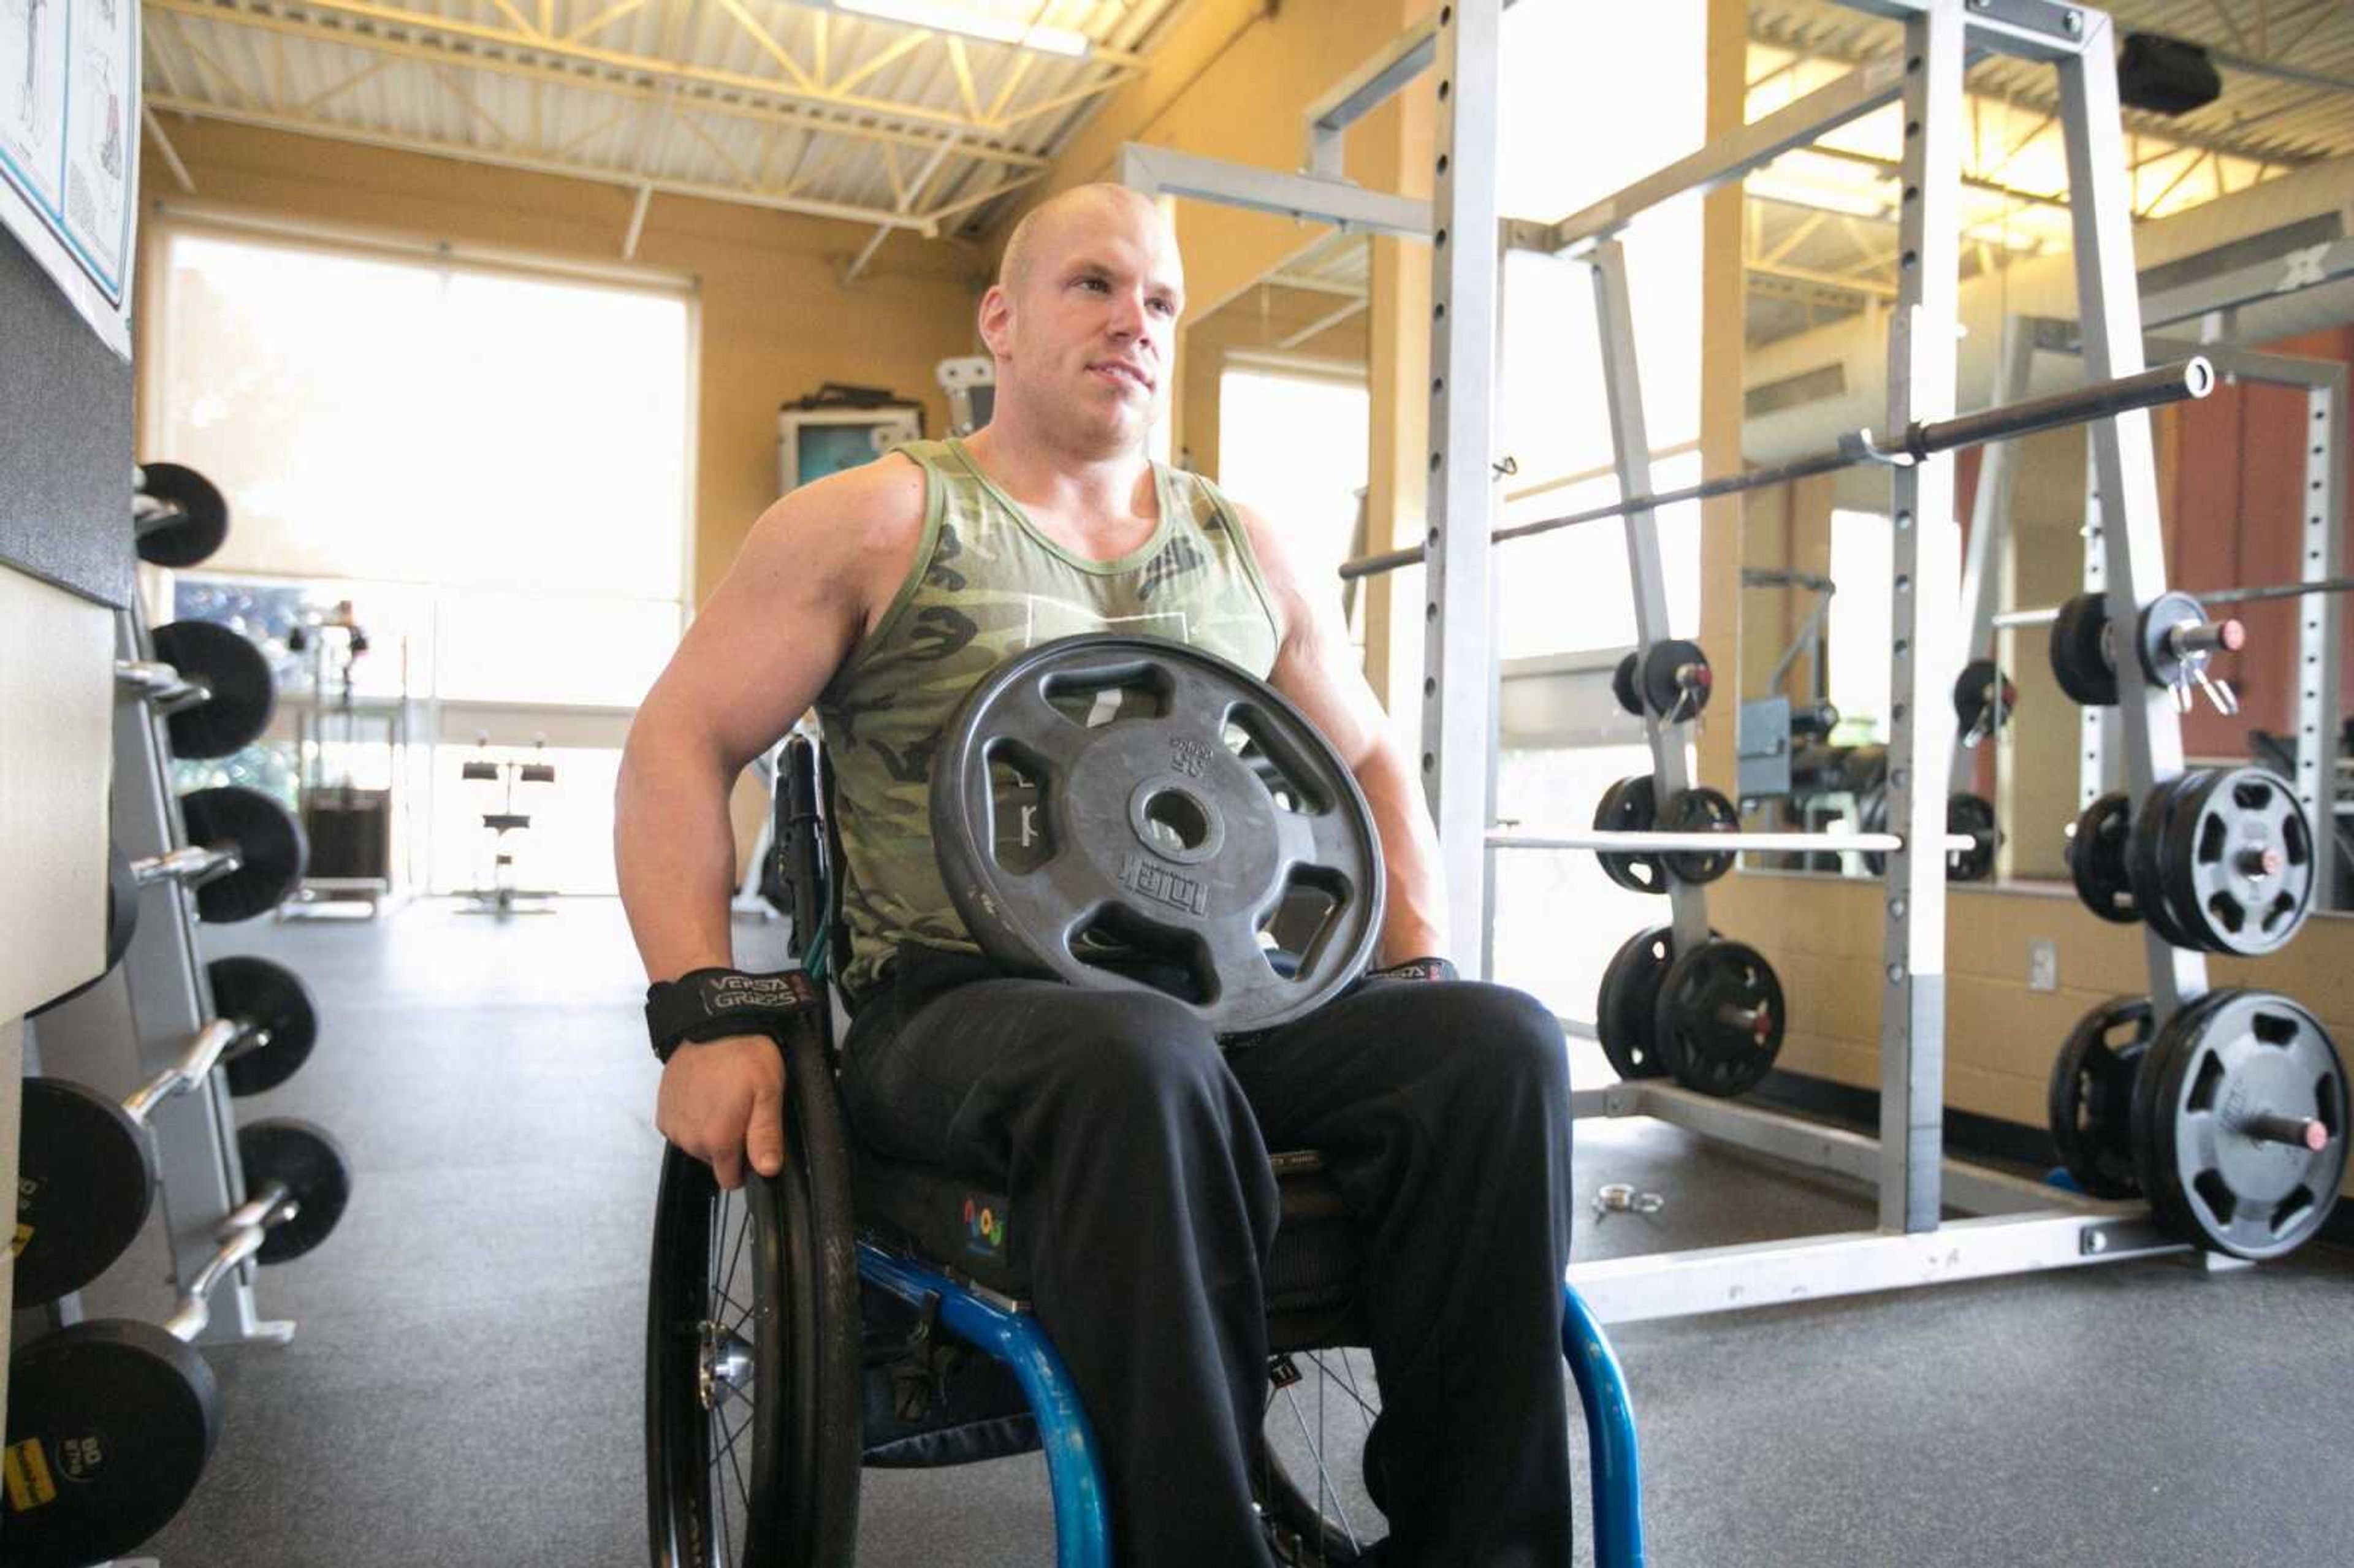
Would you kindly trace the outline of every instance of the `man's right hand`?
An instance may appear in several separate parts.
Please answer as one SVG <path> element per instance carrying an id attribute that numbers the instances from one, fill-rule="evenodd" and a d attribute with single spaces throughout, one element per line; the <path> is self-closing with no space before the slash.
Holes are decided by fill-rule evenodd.
<path id="1" fill-rule="evenodd" d="M 782 1107 L 787 1084 L 783 1056 L 774 1040 L 763 1035 L 743 1035 L 681 1044 L 663 1069 L 658 1091 L 656 1128 L 672 1144 L 710 1165 L 720 1188 L 732 1191 L 742 1185 L 745 1157 L 766 1178 L 778 1175 L 783 1161 Z"/>

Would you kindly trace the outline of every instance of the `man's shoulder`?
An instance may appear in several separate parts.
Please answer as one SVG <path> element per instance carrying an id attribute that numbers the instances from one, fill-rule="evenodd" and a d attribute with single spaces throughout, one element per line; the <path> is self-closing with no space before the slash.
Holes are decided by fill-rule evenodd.
<path id="1" fill-rule="evenodd" d="M 880 564 L 896 561 L 903 566 L 921 535 L 926 506 L 925 472 L 911 459 L 894 453 L 800 486 L 774 502 L 755 524 L 750 547 L 854 576 L 863 576 Z"/>

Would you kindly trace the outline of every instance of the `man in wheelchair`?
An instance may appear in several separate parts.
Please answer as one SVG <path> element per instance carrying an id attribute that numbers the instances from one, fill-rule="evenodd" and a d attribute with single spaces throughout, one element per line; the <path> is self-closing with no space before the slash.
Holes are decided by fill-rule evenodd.
<path id="1" fill-rule="evenodd" d="M 851 938 L 840 1089 L 855 1143 L 878 1156 L 954 1171 L 1010 1192 L 1034 1260 L 1035 1316 L 1063 1356 L 1099 1440 L 1118 1562 L 1134 1567 L 1267 1564 L 1245 1471 L 1268 1386 L 1264 1280 L 1278 1205 L 1268 1149 L 1318 1149 L 1365 1238 L 1364 1315 L 1384 1408 L 1365 1449 L 1366 1483 L 1391 1522 L 1382 1563 L 1464 1568 L 1570 1562 L 1572 1496 L 1560 1322 L 1570 1237 L 1570 1118 L 1564 1036 L 1546 1009 L 1521 991 L 1457 980 L 1447 960 L 1439 859 L 1421 787 L 1359 669 L 1328 584 L 1303 578 L 1275 526 L 1198 477 L 1150 461 L 1146 434 L 1164 408 L 1183 284 L 1173 229 L 1153 204 L 1114 185 L 1061 194 L 1018 225 L 978 323 L 998 368 L 993 421 L 966 440 L 925 441 L 791 493 L 767 511 L 637 715 L 619 777 L 616 845 L 622 895 L 650 980 L 729 967 L 735 851 L 726 802 L 736 775 L 814 705 L 835 773 L 841 909 Z M 1110 629 L 1193 644 L 1268 682 L 1315 723 L 1363 788 L 1386 861 L 1378 969 L 1303 1019 L 1222 1042 L 1185 1005 L 1142 989 L 1111 992 L 1016 975 L 984 958 L 957 917 L 935 859 L 926 806 L 935 749 L 965 694 L 1004 660 L 1060 635 Z M 673 1046 L 658 1088 L 657 1127 L 729 1189 L 780 1167 L 786 1071 L 771 1038 L 744 1034 Z"/>

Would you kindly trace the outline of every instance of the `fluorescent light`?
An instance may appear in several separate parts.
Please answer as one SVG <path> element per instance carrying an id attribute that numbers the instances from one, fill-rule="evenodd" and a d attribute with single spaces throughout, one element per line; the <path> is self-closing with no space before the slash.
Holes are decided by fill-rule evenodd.
<path id="1" fill-rule="evenodd" d="M 1085 58 L 1093 47 L 1087 36 L 1071 29 L 1032 25 L 966 12 L 943 0 L 831 0 L 835 10 L 1075 58 Z"/>

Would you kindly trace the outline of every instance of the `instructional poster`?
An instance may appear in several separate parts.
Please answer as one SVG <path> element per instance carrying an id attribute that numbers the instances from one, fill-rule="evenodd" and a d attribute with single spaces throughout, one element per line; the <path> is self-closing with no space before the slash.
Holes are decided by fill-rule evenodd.
<path id="1" fill-rule="evenodd" d="M 130 356 L 129 318 L 138 169 L 140 26 L 139 0 L 0 0 L 0 222 L 39 261 L 108 345 L 127 361 Z"/>

